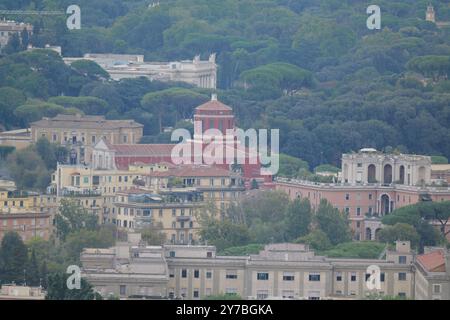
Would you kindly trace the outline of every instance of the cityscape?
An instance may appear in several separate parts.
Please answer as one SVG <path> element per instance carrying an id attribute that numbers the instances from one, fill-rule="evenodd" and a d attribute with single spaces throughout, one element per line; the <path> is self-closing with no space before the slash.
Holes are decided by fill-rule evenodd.
<path id="1" fill-rule="evenodd" d="M 446 1 L 415 1 L 399 0 L 362 3 L 326 1 L 174 0 L 160 1 L 128 0 L 68 1 L 0 0 L 0 300 L 102 300 L 189 301 L 236 300 L 240 301 L 357 300 L 450 300 L 450 4 Z M 268 307 L 253 310 L 257 314 L 272 313 Z M 211 309 L 193 309 L 207 317 Z"/>

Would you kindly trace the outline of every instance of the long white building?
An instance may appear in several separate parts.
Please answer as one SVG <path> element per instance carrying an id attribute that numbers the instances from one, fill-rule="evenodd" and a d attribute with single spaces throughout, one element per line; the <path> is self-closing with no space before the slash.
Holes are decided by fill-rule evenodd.
<path id="1" fill-rule="evenodd" d="M 192 60 L 186 60 L 175 62 L 145 62 L 143 55 L 104 54 L 86 54 L 82 57 L 76 58 L 64 58 L 65 63 L 69 65 L 78 60 L 90 60 L 95 62 L 108 72 L 113 80 L 120 80 L 126 78 L 148 77 L 151 80 L 166 81 L 185 82 L 201 88 L 214 89 L 217 87 L 217 67 L 215 54 L 210 55 L 209 60 L 201 60 L 199 55 Z"/>

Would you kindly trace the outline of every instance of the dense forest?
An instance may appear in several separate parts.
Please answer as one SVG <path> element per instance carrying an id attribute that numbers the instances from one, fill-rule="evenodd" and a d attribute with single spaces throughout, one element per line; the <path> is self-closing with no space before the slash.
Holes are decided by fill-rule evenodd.
<path id="1" fill-rule="evenodd" d="M 450 1 L 408 0 L 381 0 L 377 2 L 381 9 L 381 30 L 369 30 L 366 25 L 368 1 L 344 0 L 159 0 L 159 6 L 152 6 L 152 1 L 129 0 L 2 0 L 0 9 L 64 10 L 70 4 L 79 4 L 82 12 L 82 29 L 70 31 L 65 27 L 66 16 L 7 16 L 9 18 L 34 24 L 34 33 L 31 37 L 13 38 L 4 50 L 0 63 L 0 128 L 8 129 L 22 127 L 44 115 L 81 112 L 88 114 L 105 114 L 109 118 L 132 118 L 144 124 L 147 142 L 167 140 L 161 132 L 161 126 L 185 126 L 182 120 L 191 114 L 197 104 L 207 100 L 210 92 L 178 83 L 161 83 L 138 79 L 113 82 L 96 64 L 84 62 L 68 67 L 57 54 L 47 51 L 22 52 L 29 43 L 41 48 L 47 44 L 63 46 L 63 56 L 80 56 L 85 53 L 125 53 L 144 54 L 147 61 L 169 61 L 192 58 L 198 53 L 204 58 L 216 52 L 219 69 L 219 98 L 233 107 L 240 127 L 279 128 L 281 136 L 281 152 L 305 160 L 311 168 L 327 163 L 339 166 L 341 153 L 368 147 L 450 157 L 450 27 L 439 28 L 433 23 L 425 21 L 425 11 L 430 2 L 434 5 L 437 21 L 450 21 Z"/>

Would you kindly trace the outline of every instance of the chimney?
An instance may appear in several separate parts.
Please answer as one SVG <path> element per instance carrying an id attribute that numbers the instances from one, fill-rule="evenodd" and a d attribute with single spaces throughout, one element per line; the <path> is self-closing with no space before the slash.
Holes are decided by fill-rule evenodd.
<path id="1" fill-rule="evenodd" d="M 408 253 L 412 250 L 411 249 L 410 241 L 396 241 L 396 251 L 399 252 L 404 253 Z"/>
<path id="2" fill-rule="evenodd" d="M 211 101 L 217 101 L 218 100 L 217 95 L 216 93 L 213 93 L 211 97 Z"/>

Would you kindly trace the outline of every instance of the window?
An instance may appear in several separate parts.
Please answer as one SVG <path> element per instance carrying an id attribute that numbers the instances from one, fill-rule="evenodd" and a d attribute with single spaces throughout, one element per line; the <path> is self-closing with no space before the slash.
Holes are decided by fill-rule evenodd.
<path id="1" fill-rule="evenodd" d="M 238 278 L 237 273 L 236 271 L 227 271 L 226 274 L 226 279 L 236 279 Z"/>
<path id="2" fill-rule="evenodd" d="M 187 278 L 187 269 L 182 269 L 181 272 L 181 277 L 183 278 Z"/>
<path id="3" fill-rule="evenodd" d="M 345 196 L 346 201 L 347 200 L 350 200 L 350 195 L 347 193 Z"/>
<path id="4" fill-rule="evenodd" d="M 385 281 L 385 274 L 383 271 L 380 275 L 380 281 L 383 282 Z"/>
<path id="5" fill-rule="evenodd" d="M 89 177 L 84 177 L 83 179 L 83 183 L 86 184 L 90 183 L 89 182 Z"/>
<path id="6" fill-rule="evenodd" d="M 199 298 L 199 289 L 194 289 L 193 294 L 193 298 Z"/>
<path id="7" fill-rule="evenodd" d="M 124 285 L 120 285 L 120 295 L 126 295 L 126 286 Z"/>
<path id="8" fill-rule="evenodd" d="M 237 295 L 237 289 L 235 288 L 226 288 L 226 292 L 225 290 L 226 295 Z"/>
<path id="9" fill-rule="evenodd" d="M 91 140 L 93 144 L 96 142 L 96 136 L 92 136 Z"/>
<path id="10" fill-rule="evenodd" d="M 406 256 L 399 256 L 399 264 L 406 264 L 407 258 Z"/>
<path id="11" fill-rule="evenodd" d="M 163 210 L 161 209 L 159 209 L 159 217 L 163 217 Z"/>
<path id="12" fill-rule="evenodd" d="M 439 284 L 434 284 L 433 287 L 433 294 L 440 294 L 441 292 L 441 285 Z"/>
<path id="13" fill-rule="evenodd" d="M 176 254 L 175 251 L 170 251 L 169 254 L 170 258 L 174 258 Z"/>
<path id="14" fill-rule="evenodd" d="M 265 272 L 258 272 L 257 275 L 257 280 L 269 280 L 269 274 Z"/>
<path id="15" fill-rule="evenodd" d="M 294 281 L 295 278 L 294 273 L 290 272 L 284 272 L 283 275 L 283 281 Z"/>
<path id="16" fill-rule="evenodd" d="M 361 214 L 361 209 L 359 206 L 356 210 L 357 217 L 358 216 L 362 215 Z"/>
<path id="17" fill-rule="evenodd" d="M 199 278 L 200 276 L 200 271 L 198 270 L 194 270 L 194 278 Z"/>
<path id="18" fill-rule="evenodd" d="M 372 194 L 370 192 L 369 196 L 369 200 L 372 200 Z"/>
<path id="19" fill-rule="evenodd" d="M 340 282 L 341 280 L 342 282 L 342 273 L 341 272 L 337 272 L 336 275 L 336 281 Z"/>
<path id="20" fill-rule="evenodd" d="M 309 276 L 309 281 L 312 282 L 320 281 L 320 274 L 318 273 L 310 273 Z"/>
<path id="21" fill-rule="evenodd" d="M 282 297 L 286 299 L 293 299 L 294 297 L 294 291 L 288 290 L 283 290 L 282 293 Z"/>
<path id="22" fill-rule="evenodd" d="M 175 217 L 176 215 L 176 209 L 172 209 L 172 216 Z"/>
<path id="23" fill-rule="evenodd" d="M 400 297 L 406 297 L 406 293 L 402 292 L 399 292 L 398 295 Z"/>
<path id="24" fill-rule="evenodd" d="M 268 298 L 269 296 L 269 294 L 267 290 L 258 290 L 257 293 L 257 299 L 260 300 L 264 300 Z"/>
<path id="25" fill-rule="evenodd" d="M 402 272 L 400 273 L 398 273 L 398 280 L 401 281 L 406 281 L 406 273 Z"/>
<path id="26" fill-rule="evenodd" d="M 356 226 L 358 228 L 360 228 L 361 223 L 359 222 L 361 221 L 357 221 Z"/>
<path id="27" fill-rule="evenodd" d="M 356 273 L 352 272 L 351 275 L 351 282 L 355 282 L 357 278 Z"/>
<path id="28" fill-rule="evenodd" d="M 211 279 L 212 277 L 212 271 L 206 271 L 206 277 L 207 279 Z"/>
<path id="29" fill-rule="evenodd" d="M 207 258 L 212 258 L 212 252 L 207 252 Z"/>

